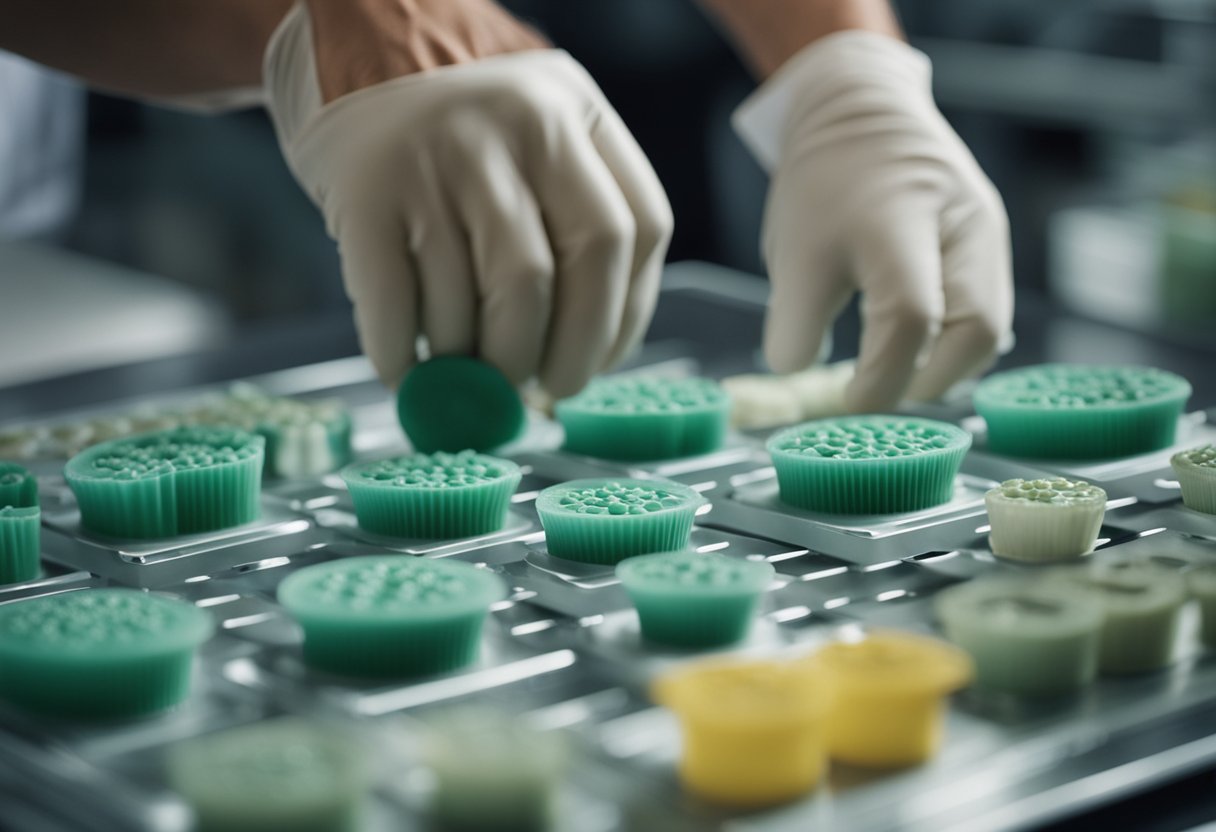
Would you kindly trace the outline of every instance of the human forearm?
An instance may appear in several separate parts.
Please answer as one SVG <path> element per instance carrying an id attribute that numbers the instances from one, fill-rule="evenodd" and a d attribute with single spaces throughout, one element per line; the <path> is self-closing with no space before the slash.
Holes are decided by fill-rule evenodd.
<path id="1" fill-rule="evenodd" d="M 902 33 L 888 0 L 698 0 L 708 13 L 719 21 L 760 80 L 766 79 L 791 57 L 809 43 L 834 32 L 850 29 L 864 29 L 902 38 Z"/>
<path id="2" fill-rule="evenodd" d="M 261 63 L 267 40 L 291 4 L 290 0 L 112 0 L 103 3 L 88 0 L 0 0 L 0 48 L 74 75 L 95 86 L 138 96 L 176 96 L 261 84 Z"/>

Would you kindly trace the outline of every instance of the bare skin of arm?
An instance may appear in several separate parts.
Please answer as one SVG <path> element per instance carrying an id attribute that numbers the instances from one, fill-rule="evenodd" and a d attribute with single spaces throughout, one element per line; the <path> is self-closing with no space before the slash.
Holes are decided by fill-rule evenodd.
<path id="1" fill-rule="evenodd" d="M 124 94 L 145 97 L 168 97 L 261 85 L 262 61 L 267 41 L 293 2 L 285 0 L 0 0 L 0 48 L 79 77 L 93 86 Z M 305 0 L 314 27 L 319 79 L 325 100 L 402 75 L 504 52 L 545 47 L 546 41 L 491 0 Z"/>
<path id="2" fill-rule="evenodd" d="M 790 58 L 811 42 L 834 32 L 851 29 L 870 30 L 902 39 L 902 32 L 888 0 L 699 0 L 700 4 L 724 29 L 760 81 L 766 79 Z"/>

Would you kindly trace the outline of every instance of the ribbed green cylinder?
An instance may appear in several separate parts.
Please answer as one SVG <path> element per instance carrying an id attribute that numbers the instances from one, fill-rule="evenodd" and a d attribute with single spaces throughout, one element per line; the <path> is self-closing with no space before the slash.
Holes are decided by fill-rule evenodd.
<path id="1" fill-rule="evenodd" d="M 41 517 L 39 507 L 17 508 L 3 505 L 0 509 L 0 584 L 8 584 L 34 580 L 40 576 L 40 566 L 39 562 Z"/>

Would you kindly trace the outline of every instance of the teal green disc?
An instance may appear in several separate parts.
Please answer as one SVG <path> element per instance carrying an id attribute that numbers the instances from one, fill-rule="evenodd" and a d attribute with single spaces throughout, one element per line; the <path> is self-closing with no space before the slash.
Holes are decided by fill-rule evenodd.
<path id="1" fill-rule="evenodd" d="M 593 381 L 582 393 L 556 403 L 555 414 L 565 431 L 565 449 L 573 453 L 613 460 L 661 460 L 709 453 L 721 447 L 728 426 L 731 404 L 729 397 L 715 381 L 702 378 L 669 379 L 651 378 L 606 378 Z"/>
<path id="2" fill-rule="evenodd" d="M 121 538 L 148 539 L 212 531 L 252 522 L 260 515 L 259 497 L 264 455 L 264 437 L 233 429 L 197 426 L 156 432 L 95 445 L 69 460 L 65 469 L 66 481 L 76 495 L 84 528 L 99 534 Z"/>
<path id="3" fill-rule="evenodd" d="M 13 464 L 0 462 L 0 585 L 37 579 L 41 575 L 39 562 L 41 515 L 38 500 L 37 480 L 28 470 Z"/>
<path id="4" fill-rule="evenodd" d="M 491 451 L 517 438 L 523 430 L 525 413 L 522 401 L 514 385 L 495 367 L 476 359 L 459 356 L 446 356 L 432 359 L 416 366 L 406 376 L 398 392 L 397 404 L 400 423 L 415 449 L 425 453 L 437 451 L 456 452 L 469 449 L 481 452 Z"/>
<path id="5" fill-rule="evenodd" d="M 637 555 L 678 550 L 686 547 L 697 510 L 707 502 L 698 492 L 688 486 L 668 480 L 610 479 L 584 479 L 570 481 L 546 488 L 537 497 L 536 508 L 545 531 L 548 554 L 581 562 L 611 565 Z"/>
<path id="6" fill-rule="evenodd" d="M 1128 366 L 1048 364 L 993 374 L 978 384 L 973 397 L 974 407 L 987 423 L 989 450 L 1001 455 L 1047 459 L 1090 460 L 1123 457 L 1162 449 L 1174 444 L 1177 424 L 1192 390 L 1184 378 L 1158 369 Z"/>
<path id="7" fill-rule="evenodd" d="M 457 453 L 418 454 L 348 466 L 341 473 L 354 502 L 360 527 L 375 534 L 411 538 L 450 538 L 478 536 L 498 531 L 504 524 L 512 496 L 522 477 L 519 467 L 513 462 L 468 451 Z"/>
<path id="8" fill-rule="evenodd" d="M 359 832 L 362 806 L 370 785 L 366 757 L 354 740 L 334 727 L 311 723 L 298 718 L 282 718 L 269 722 L 237 728 L 180 743 L 169 750 L 168 771 L 171 786 L 190 806 L 196 818 L 195 832 L 270 832 L 275 829 L 296 832 Z"/>
<path id="9" fill-rule="evenodd" d="M 838 514 L 884 514 L 917 511 L 947 502 L 953 497 L 955 476 L 971 443 L 970 433 L 954 425 L 934 420 L 899 416 L 869 415 L 805 422 L 774 434 L 766 443 L 778 478 L 781 501 L 806 510 Z"/>
<path id="10" fill-rule="evenodd" d="M 464 562 L 394 555 L 347 558 L 307 567 L 288 577 L 279 587 L 278 598 L 304 630 L 304 661 L 318 669 L 342 675 L 403 678 L 457 670 L 477 660 L 481 631 L 489 607 L 507 594 L 502 580 L 493 573 Z"/>
<path id="11" fill-rule="evenodd" d="M 628 559 L 617 566 L 616 573 L 636 607 L 643 636 L 649 641 L 678 647 L 703 648 L 729 645 L 742 640 L 746 635 L 761 594 L 771 581 L 775 572 L 774 567 L 765 561 L 744 560 L 716 553 L 701 553 L 685 551 L 647 555 Z"/>
<path id="12" fill-rule="evenodd" d="M 139 716 L 172 707 L 188 698 L 192 660 L 196 648 L 210 637 L 214 627 L 210 616 L 188 603 L 129 589 L 90 589 L 11 603 L 0 607 L 0 697 L 25 708 L 58 716 L 101 719 Z"/>

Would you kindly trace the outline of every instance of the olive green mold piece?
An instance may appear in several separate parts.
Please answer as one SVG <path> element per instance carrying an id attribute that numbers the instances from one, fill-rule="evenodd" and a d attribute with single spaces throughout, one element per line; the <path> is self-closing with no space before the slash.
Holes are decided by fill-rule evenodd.
<path id="1" fill-rule="evenodd" d="M 572 453 L 615 460 L 662 460 L 708 453 L 721 447 L 728 428 L 731 405 L 730 398 L 716 382 L 703 378 L 666 379 L 629 377 L 595 379 L 582 393 L 556 403 L 555 414 L 565 431 L 564 449 Z"/>
<path id="2" fill-rule="evenodd" d="M 398 416 L 403 429 L 416 450 L 426 453 L 437 451 L 457 452 L 462 450 L 491 451 L 517 438 L 523 430 L 525 419 L 523 403 L 514 385 L 494 366 L 476 359 L 459 356 L 444 356 L 421 363 L 407 374 L 399 389 L 397 399 Z"/>
<path id="3" fill-rule="evenodd" d="M 917 511 L 947 502 L 953 497 L 955 477 L 972 440 L 969 433 L 955 425 L 934 420 L 888 415 L 870 415 L 809 421 L 775 433 L 766 443 L 776 471 L 782 501 L 792 506 L 818 512 L 838 514 L 885 514 Z"/>
<path id="4" fill-rule="evenodd" d="M 497 531 L 504 525 L 512 497 L 523 475 L 514 462 L 468 451 L 458 453 L 415 454 L 384 460 L 357 464 L 343 469 L 341 475 L 351 494 L 360 527 L 372 533 L 395 537 L 442 539 L 479 536 Z"/>

